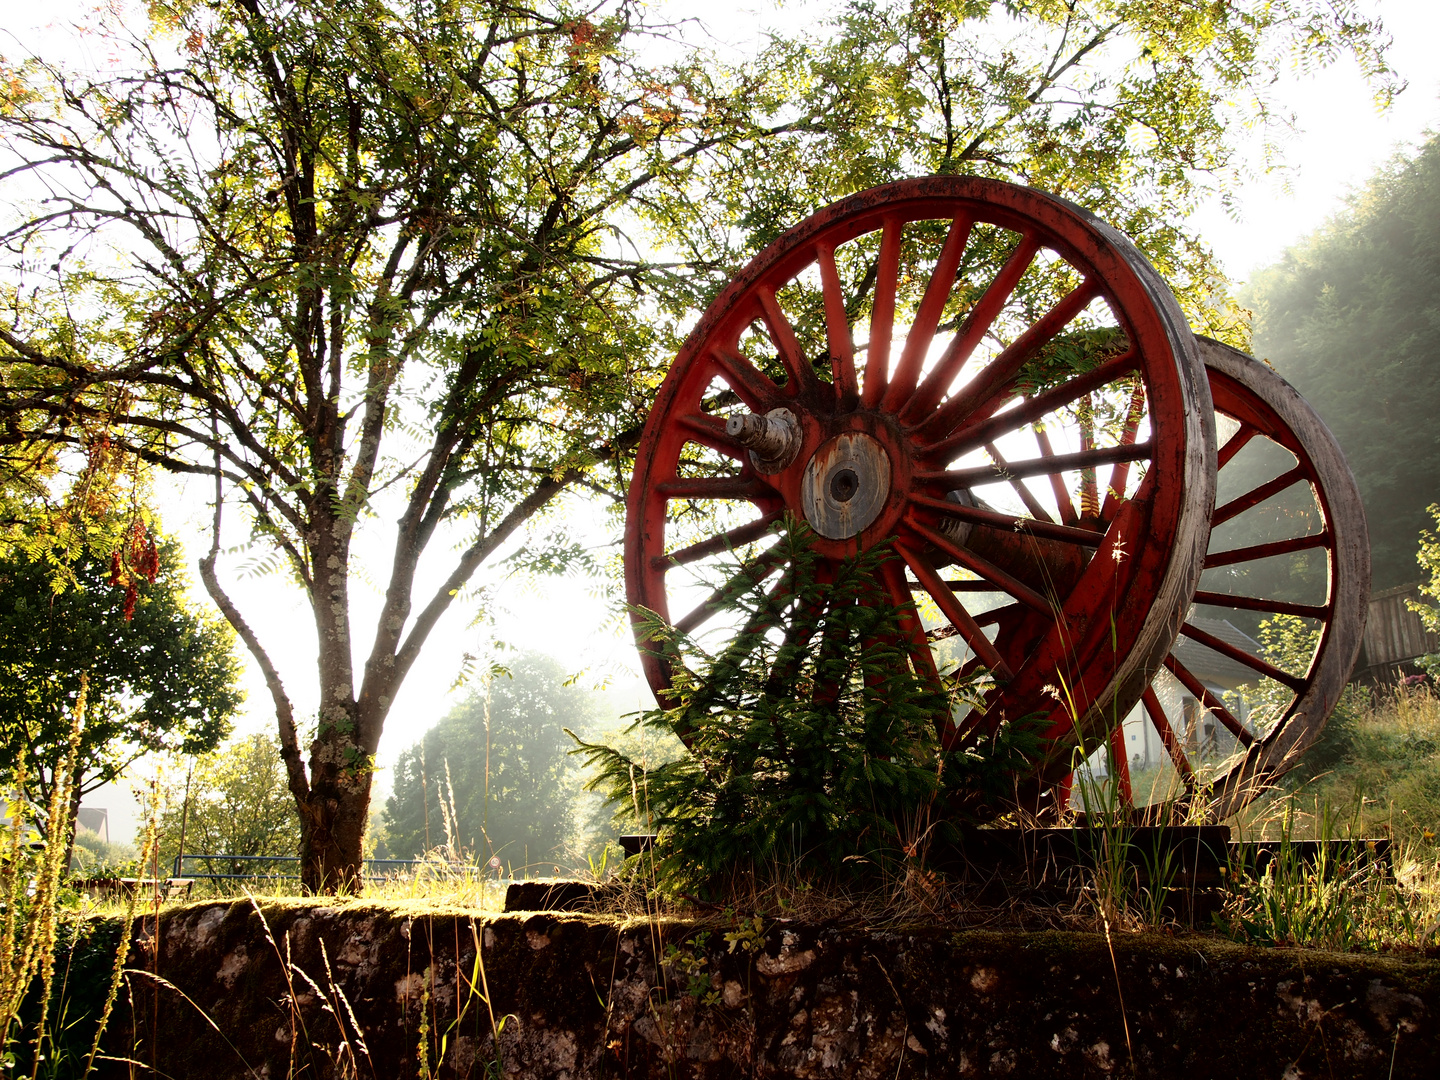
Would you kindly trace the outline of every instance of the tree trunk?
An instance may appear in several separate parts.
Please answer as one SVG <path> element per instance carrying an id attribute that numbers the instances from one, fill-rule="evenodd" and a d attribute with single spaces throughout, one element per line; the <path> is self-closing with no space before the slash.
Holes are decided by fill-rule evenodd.
<path id="1" fill-rule="evenodd" d="M 301 838 L 300 857 L 302 888 L 309 894 L 336 894 L 357 895 L 362 891 L 364 884 L 361 856 L 370 803 L 370 776 L 368 772 L 354 778 L 312 778 L 310 799 L 301 820 Z"/>

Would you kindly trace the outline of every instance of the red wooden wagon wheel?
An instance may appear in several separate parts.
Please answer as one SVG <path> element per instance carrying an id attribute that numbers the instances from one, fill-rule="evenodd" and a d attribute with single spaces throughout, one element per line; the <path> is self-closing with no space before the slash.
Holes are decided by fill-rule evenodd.
<path id="1" fill-rule="evenodd" d="M 919 604 L 902 622 L 923 676 L 949 668 L 990 677 L 980 708 L 940 721 L 947 745 L 1016 717 L 1043 717 L 1048 750 L 1025 781 L 1035 793 L 1069 773 L 1074 745 L 1104 738 L 1150 682 L 1184 618 L 1199 577 L 1214 497 L 1214 413 L 1193 338 L 1167 286 L 1127 239 L 1083 210 L 1032 189 L 971 177 L 929 177 L 877 187 L 825 208 L 772 243 L 711 304 L 682 348 L 648 417 L 629 494 L 625 559 L 628 599 L 685 633 L 703 633 L 719 598 L 688 577 L 714 560 L 737 559 L 747 580 L 763 581 L 784 568 L 767 544 L 773 524 L 787 513 L 810 524 L 818 556 L 835 561 L 890 543 L 898 557 L 883 564 L 884 585 L 895 604 Z M 663 655 L 641 641 L 642 666 L 658 698 L 665 702 L 671 677 Z"/>
<path id="2" fill-rule="evenodd" d="M 1184 809 L 1216 821 L 1229 816 L 1270 786 L 1318 736 L 1354 667 L 1366 621 L 1370 578 L 1368 533 L 1358 487 L 1337 444 L 1323 422 L 1288 383 L 1261 362 L 1203 337 L 1199 341 L 1221 430 L 1218 464 L 1221 495 L 1212 517 L 1211 539 L 1195 603 L 1155 685 L 1145 691 L 1142 708 L 1111 734 L 1118 793 L 1123 804 L 1156 807 L 1176 797 Z M 1174 767 L 1159 783 L 1131 783 L 1132 748 L 1147 741 L 1149 725 Z"/>

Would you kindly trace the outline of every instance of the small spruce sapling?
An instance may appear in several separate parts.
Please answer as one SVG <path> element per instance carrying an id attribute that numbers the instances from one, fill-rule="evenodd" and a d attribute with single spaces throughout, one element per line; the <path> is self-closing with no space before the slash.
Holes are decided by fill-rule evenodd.
<path id="1" fill-rule="evenodd" d="M 844 562 L 821 558 L 811 549 L 805 525 L 777 525 L 786 568 L 772 584 L 740 573 L 719 606 L 741 629 L 714 654 L 647 611 L 640 612 L 646 642 L 662 654 L 673 679 L 667 706 L 640 714 L 631 729 L 644 727 L 681 736 L 689 752 L 647 772 L 616 748 L 577 739 L 576 751 L 595 772 L 587 786 L 617 805 L 629 806 L 639 777 L 646 811 L 658 837 L 655 852 L 664 888 L 702 891 L 739 873 L 763 879 L 781 868 L 811 876 L 850 877 L 867 865 L 897 868 L 924 855 L 914 825 L 935 820 L 943 832 L 956 819 L 1012 793 L 1014 778 L 1039 751 L 1034 725 L 1011 721 L 967 749 L 945 750 L 938 735 L 960 701 L 977 699 L 971 675 L 926 676 L 900 628 L 900 613 L 879 587 L 879 564 L 895 555 L 883 546 Z"/>

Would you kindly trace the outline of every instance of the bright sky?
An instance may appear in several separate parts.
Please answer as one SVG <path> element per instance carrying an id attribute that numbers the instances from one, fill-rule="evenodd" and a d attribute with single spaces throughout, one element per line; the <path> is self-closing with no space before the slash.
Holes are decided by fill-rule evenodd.
<path id="1" fill-rule="evenodd" d="M 1415 148 L 1440 119 L 1440 69 L 1434 64 L 1433 43 L 1440 39 L 1440 6 L 1432 0 L 1375 0 L 1394 39 L 1390 62 L 1410 86 L 1387 112 L 1378 113 L 1355 66 L 1347 61 L 1309 76 L 1293 73 L 1276 85 L 1277 96 L 1296 116 L 1299 132 L 1283 149 L 1286 171 L 1254 178 L 1240 191 L 1234 218 L 1217 205 L 1204 207 L 1195 220 L 1237 283 L 1275 260 L 1286 248 L 1343 208 L 1344 198 L 1395 153 Z M 618 711 L 630 711 L 645 701 L 629 635 L 621 630 L 603 582 L 565 579 L 533 588 L 492 574 L 482 582 L 497 610 L 498 635 L 515 646 L 550 651 L 573 670 L 613 679 L 612 699 Z M 455 610 L 441 623 L 396 700 L 380 747 L 380 790 L 389 788 L 385 769 L 451 706 L 453 682 L 465 652 L 479 652 L 490 631 L 468 626 L 471 610 Z M 277 577 L 241 577 L 241 556 L 229 556 L 228 567 L 233 593 L 271 648 L 301 716 L 313 713 L 313 622 L 298 590 Z M 815 21 L 827 2 L 775 4 L 751 2 L 729 9 L 710 0 L 677 0 L 655 7 L 681 18 L 699 17 L 717 41 L 742 52 L 755 46 L 765 28 L 793 29 Z M 165 523 L 189 541 L 191 555 L 198 558 L 207 545 L 208 491 L 196 484 L 163 493 Z M 24 44 L 62 42 L 68 38 L 51 20 L 67 21 L 55 6 L 44 12 L 44 28 L 18 15 L 19 0 L 5 0 L 8 24 Z M 274 723 L 269 695 L 253 667 L 248 677 L 249 697 L 238 731 L 269 731 Z M 99 791 L 87 803 L 111 810 L 113 838 L 130 836 L 135 818 L 128 790 Z M 568 522 L 585 522 L 586 543 L 601 544 L 616 537 L 616 528 L 577 504 L 566 514 Z M 358 553 L 379 575 L 388 564 L 389 523 L 381 523 Z M 357 582 L 356 627 L 372 626 L 378 595 Z M 243 540 L 238 516 L 232 513 L 226 546 Z M 431 585 L 446 572 L 438 551 L 430 558 Z M 208 604 L 197 583 L 197 600 Z"/>

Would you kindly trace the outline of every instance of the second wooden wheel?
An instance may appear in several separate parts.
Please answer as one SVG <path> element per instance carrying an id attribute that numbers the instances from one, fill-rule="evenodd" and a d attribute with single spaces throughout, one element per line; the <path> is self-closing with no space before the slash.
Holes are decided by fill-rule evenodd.
<path id="1" fill-rule="evenodd" d="M 685 634 L 706 634 L 729 581 L 765 582 L 785 568 L 771 530 L 785 514 L 809 524 L 818 556 L 834 561 L 889 545 L 882 584 L 902 616 L 922 676 L 980 680 L 979 705 L 939 720 L 947 745 L 1020 716 L 1041 719 L 1046 749 L 1016 787 L 1045 791 L 1073 768 L 1073 747 L 1102 738 L 1141 697 L 1183 623 L 1201 571 L 1214 501 L 1214 412 L 1193 337 L 1165 284 L 1126 238 L 1079 208 L 1031 189 L 970 177 L 930 177 L 875 188 L 828 207 L 779 238 L 748 265 L 702 316 L 661 387 L 645 428 L 629 493 L 625 560 L 628 600 Z M 641 641 L 643 669 L 658 698 L 665 702 L 672 674 L 665 657 Z"/>
<path id="2" fill-rule="evenodd" d="M 1097 753 L 1070 797 L 1073 808 L 1085 810 L 1096 794 L 1135 809 L 1138 817 L 1164 818 L 1173 806 L 1185 816 L 1217 821 L 1229 816 L 1272 785 L 1317 738 L 1351 674 L 1363 636 L 1370 585 L 1368 533 L 1358 487 L 1332 434 L 1296 391 L 1266 365 L 1218 342 L 1199 338 L 1221 434 L 1218 461 L 1220 491 L 1200 585 L 1175 643 L 1141 705 L 1113 730 L 1110 745 Z M 1090 779 L 1108 773 L 1115 781 L 1096 785 Z"/>

